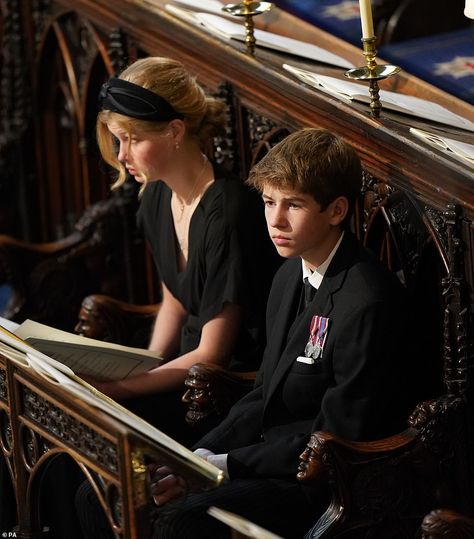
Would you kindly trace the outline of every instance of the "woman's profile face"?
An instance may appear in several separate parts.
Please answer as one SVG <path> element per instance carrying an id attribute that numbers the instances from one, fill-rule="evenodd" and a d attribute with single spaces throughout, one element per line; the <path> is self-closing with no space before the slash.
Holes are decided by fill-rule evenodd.
<path id="1" fill-rule="evenodd" d="M 154 181 L 166 178 L 172 169 L 173 165 L 173 153 L 174 147 L 173 138 L 170 131 L 166 129 L 162 131 L 130 132 L 122 126 L 114 122 L 110 122 L 107 126 L 110 132 L 115 138 L 119 144 L 118 159 L 125 166 L 128 171 L 139 183 L 143 183 L 145 175 L 149 181 Z"/>

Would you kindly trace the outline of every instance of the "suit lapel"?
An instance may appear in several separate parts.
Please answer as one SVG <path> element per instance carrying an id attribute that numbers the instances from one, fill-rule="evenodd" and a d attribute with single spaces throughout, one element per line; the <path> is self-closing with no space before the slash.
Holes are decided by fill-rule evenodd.
<path id="1" fill-rule="evenodd" d="M 350 233 L 346 232 L 340 246 L 327 270 L 321 285 L 309 307 L 296 319 L 291 327 L 287 316 L 285 316 L 286 328 L 290 327 L 286 342 L 280 341 L 282 347 L 273 349 L 272 353 L 280 357 L 272 357 L 273 373 L 270 379 L 266 396 L 266 404 L 267 404 L 278 385 L 297 357 L 304 354 L 304 347 L 309 337 L 312 318 L 315 314 L 329 318 L 334 305 L 334 296 L 342 286 L 349 267 L 353 264 L 354 255 L 358 245 L 357 241 Z M 285 328 L 278 328 L 284 330 Z"/>
<path id="2" fill-rule="evenodd" d="M 301 263 L 298 258 L 287 262 L 290 267 L 287 273 L 288 277 L 284 284 L 283 295 L 282 299 L 278 306 L 278 313 L 275 317 L 273 326 L 270 333 L 267 336 L 267 344 L 265 352 L 265 370 L 264 387 L 268 390 L 268 382 L 272 377 L 279 360 L 281 352 L 285 347 L 289 331 L 293 321 L 300 295 L 301 275 Z M 300 270 L 298 273 L 298 263 Z"/>

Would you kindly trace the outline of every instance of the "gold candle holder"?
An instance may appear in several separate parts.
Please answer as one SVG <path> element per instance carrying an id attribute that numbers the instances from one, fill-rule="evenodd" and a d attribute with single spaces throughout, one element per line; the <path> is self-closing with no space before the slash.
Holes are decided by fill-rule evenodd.
<path id="1" fill-rule="evenodd" d="M 398 73 L 400 71 L 400 67 L 388 64 L 378 66 L 375 59 L 377 54 L 376 43 L 376 36 L 368 38 L 362 38 L 363 48 L 363 54 L 366 59 L 366 66 L 351 69 L 346 72 L 345 76 L 352 79 L 369 81 L 370 106 L 371 114 L 375 117 L 379 117 L 382 106 L 379 97 L 379 88 L 378 81 Z"/>
<path id="2" fill-rule="evenodd" d="M 236 4 L 229 4 L 223 7 L 222 10 L 234 16 L 245 18 L 245 28 L 246 34 L 245 43 L 247 52 L 251 55 L 255 57 L 255 49 L 256 41 L 254 33 L 254 24 L 253 17 L 262 13 L 269 11 L 273 6 L 273 4 L 269 2 L 261 2 L 248 0 L 244 0 L 242 3 Z"/>

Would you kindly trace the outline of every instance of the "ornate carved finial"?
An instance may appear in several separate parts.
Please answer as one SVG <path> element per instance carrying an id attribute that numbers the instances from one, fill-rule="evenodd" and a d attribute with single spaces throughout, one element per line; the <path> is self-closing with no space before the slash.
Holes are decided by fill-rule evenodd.
<path id="1" fill-rule="evenodd" d="M 253 383 L 253 379 L 244 373 L 230 372 L 216 365 L 204 364 L 195 364 L 189 370 L 185 382 L 186 390 L 181 401 L 187 406 L 186 421 L 194 427 L 201 424 L 210 417 L 216 414 L 218 416 L 228 411 L 232 404 L 240 398 L 249 390 Z"/>
<path id="2" fill-rule="evenodd" d="M 297 474 L 297 480 L 303 483 L 314 484 L 323 476 L 325 480 L 329 477 L 334 479 L 335 471 L 333 457 L 330 445 L 330 440 L 326 433 L 317 431 L 311 435 L 310 440 L 307 444 L 305 449 L 299 458 L 299 462 Z"/>
<path id="3" fill-rule="evenodd" d="M 114 73 L 118 74 L 122 71 L 127 67 L 127 54 L 126 37 L 122 29 L 119 27 L 112 30 L 109 35 L 109 43 L 108 54 L 110 58 L 112 65 Z"/>

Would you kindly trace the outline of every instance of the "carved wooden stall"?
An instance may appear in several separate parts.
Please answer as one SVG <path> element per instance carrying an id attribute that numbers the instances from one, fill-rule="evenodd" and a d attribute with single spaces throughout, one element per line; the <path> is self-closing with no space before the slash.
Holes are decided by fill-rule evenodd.
<path id="1" fill-rule="evenodd" d="M 473 348 L 472 318 L 474 271 L 474 244 L 472 224 L 474 213 L 473 169 L 459 159 L 428 146 L 411 135 L 409 125 L 428 126 L 420 121 L 383 112 L 378 120 L 370 116 L 367 107 L 344 102 L 299 83 L 281 67 L 287 62 L 332 76 L 343 77 L 340 69 L 258 49 L 256 58 L 247 55 L 239 42 L 224 42 L 177 19 L 163 10 L 165 1 L 41 0 L 27 4 L 11 0 L 3 2 L 2 21 L 13 20 L 16 26 L 3 28 L 3 42 L 12 42 L 12 33 L 35 36 L 22 53 L 25 61 L 33 114 L 27 115 L 26 126 L 14 141 L 22 143 L 25 131 L 35 135 L 36 167 L 25 163 L 30 190 L 24 201 L 24 208 L 33 208 L 39 204 L 40 213 L 37 224 L 24 233 L 25 238 L 50 241 L 63 237 L 88 205 L 106 196 L 108 179 L 100 166 L 92 138 L 92 127 L 96 109 L 95 101 L 99 85 L 107 76 L 143 54 L 176 57 L 196 73 L 201 83 L 228 102 L 229 120 L 227 137 L 216 141 L 215 158 L 244 177 L 252 163 L 288 132 L 303 126 L 316 126 L 332 130 L 353 144 L 362 158 L 365 175 L 366 194 L 353 227 L 362 239 L 375 213 L 380 212 L 388 197 L 396 196 L 413 201 L 433 243 L 442 254 L 445 270 L 438 282 L 443 300 L 442 372 L 433 365 L 445 385 L 438 396 L 444 400 L 430 406 L 424 435 L 434 437 L 442 426 L 444 414 L 454 414 L 457 428 L 454 441 L 456 448 L 453 508 L 468 514 L 473 512 L 471 486 L 473 482 L 474 446 L 472 392 Z M 363 63 L 359 50 L 276 9 L 256 21 L 259 26 L 315 43 L 343 56 L 356 65 Z M 412 77 L 402 74 L 383 82 L 383 87 L 433 100 L 474 121 L 472 107 Z M 402 204 L 392 214 L 404 238 L 411 227 Z M 447 128 L 448 133 L 474 144 L 474 134 Z M 137 275 L 137 269 L 130 264 L 121 269 L 130 281 Z M 333 443 L 322 435 L 322 446 Z M 59 140 L 61 151 L 54 151 Z"/>

